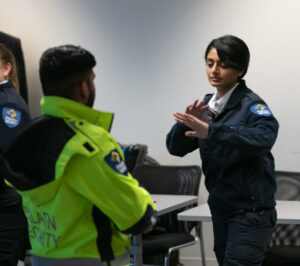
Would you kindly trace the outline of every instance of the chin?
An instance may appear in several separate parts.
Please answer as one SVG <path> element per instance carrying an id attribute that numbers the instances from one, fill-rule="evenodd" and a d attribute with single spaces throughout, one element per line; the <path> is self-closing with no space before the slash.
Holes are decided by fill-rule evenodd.
<path id="1" fill-rule="evenodd" d="M 213 81 L 210 82 L 211 86 L 215 87 L 219 87 L 221 84 L 217 82 L 211 82 Z"/>

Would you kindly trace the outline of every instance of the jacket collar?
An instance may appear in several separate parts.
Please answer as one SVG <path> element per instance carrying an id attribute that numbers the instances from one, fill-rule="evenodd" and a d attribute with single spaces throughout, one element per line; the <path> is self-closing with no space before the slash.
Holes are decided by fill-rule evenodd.
<path id="1" fill-rule="evenodd" d="M 52 96 L 44 96 L 41 101 L 42 112 L 44 115 L 48 115 L 64 119 L 68 119 L 85 120 L 91 123 L 99 126 L 103 128 L 109 132 L 112 124 L 114 114 L 112 113 L 104 112 L 95 110 L 89 107 L 71 100 L 62 97 Z"/>
<path id="2" fill-rule="evenodd" d="M 9 79 L 7 82 L 0 84 L 0 91 L 5 89 L 8 88 L 13 88 L 13 85 L 11 81 Z"/>
<path id="3" fill-rule="evenodd" d="M 242 81 L 239 81 L 239 84 L 233 92 L 226 105 L 223 110 L 224 111 L 228 109 L 232 109 L 234 107 L 238 104 L 239 104 L 241 100 L 244 95 L 249 89 L 247 88 L 244 80 L 240 80 Z"/>

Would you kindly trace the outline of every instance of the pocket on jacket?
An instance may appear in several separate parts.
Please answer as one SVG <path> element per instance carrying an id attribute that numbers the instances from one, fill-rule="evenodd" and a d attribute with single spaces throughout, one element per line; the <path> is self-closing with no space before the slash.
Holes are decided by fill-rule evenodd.
<path id="1" fill-rule="evenodd" d="M 271 209 L 273 210 L 269 210 L 258 212 L 244 211 L 243 214 L 245 218 L 246 219 L 247 219 L 249 225 L 257 226 L 257 227 L 261 228 L 274 227 L 276 223 L 277 219 L 277 213 L 275 209 Z"/>

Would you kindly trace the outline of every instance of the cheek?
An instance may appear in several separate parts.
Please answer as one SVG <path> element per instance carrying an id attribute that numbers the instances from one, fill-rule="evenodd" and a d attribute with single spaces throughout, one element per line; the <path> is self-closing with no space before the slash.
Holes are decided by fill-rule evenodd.
<path id="1" fill-rule="evenodd" d="M 208 77 L 209 75 L 211 72 L 211 71 L 207 66 L 206 69 L 206 73 Z"/>
<path id="2" fill-rule="evenodd" d="M 223 73 L 223 77 L 225 81 L 226 80 L 228 82 L 236 81 L 238 79 L 238 75 L 237 77 L 236 73 L 231 72 L 227 72 L 227 71 Z"/>
<path id="3" fill-rule="evenodd" d="M 0 81 L 3 81 L 4 80 L 4 76 L 5 76 L 3 71 L 1 69 L 0 71 Z"/>

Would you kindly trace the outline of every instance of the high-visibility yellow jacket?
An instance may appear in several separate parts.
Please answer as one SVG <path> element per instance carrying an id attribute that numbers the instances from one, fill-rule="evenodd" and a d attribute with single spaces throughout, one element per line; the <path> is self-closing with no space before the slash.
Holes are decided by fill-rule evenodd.
<path id="1" fill-rule="evenodd" d="M 127 234 L 141 233 L 144 229 L 156 222 L 156 208 L 148 192 L 140 186 L 136 180 L 128 173 L 121 148 L 108 132 L 113 118 L 113 114 L 100 112 L 78 103 L 61 97 L 48 96 L 43 98 L 41 103 L 43 115 L 33 121 L 31 126 L 25 130 L 9 149 L 5 157 L 5 177 L 22 194 L 24 210 L 28 220 L 32 254 L 44 258 L 60 259 L 65 258 L 96 258 L 109 261 L 115 256 L 121 255 L 128 251 L 130 244 L 130 240 Z"/>

